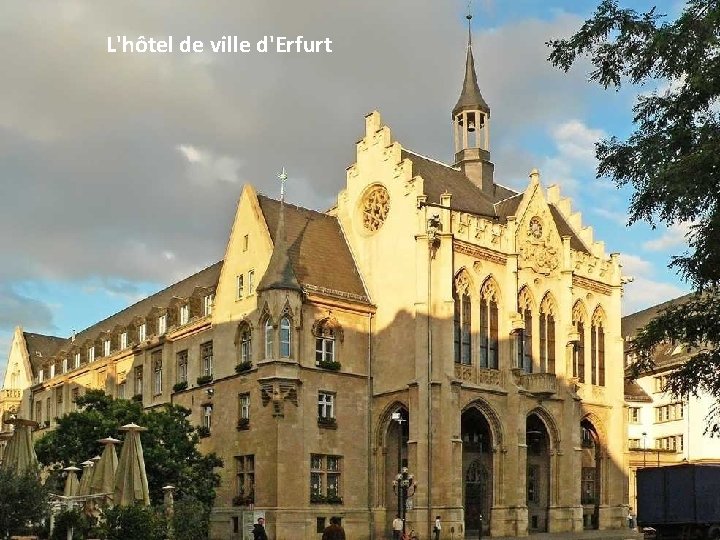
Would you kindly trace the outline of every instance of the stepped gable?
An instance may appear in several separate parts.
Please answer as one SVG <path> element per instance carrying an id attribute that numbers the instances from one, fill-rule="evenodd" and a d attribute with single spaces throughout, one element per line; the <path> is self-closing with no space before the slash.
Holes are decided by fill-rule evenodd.
<path id="1" fill-rule="evenodd" d="M 496 215 L 493 206 L 493 201 L 461 171 L 455 168 L 435 161 L 403 149 L 401 155 L 402 159 L 409 159 L 413 165 L 413 176 L 421 176 L 424 180 L 424 190 L 429 202 L 440 204 L 440 195 L 447 192 L 452 195 L 451 205 L 454 210 L 492 217 Z"/>
<path id="2" fill-rule="evenodd" d="M 284 226 L 290 264 L 296 278 L 305 291 L 311 289 L 322 293 L 351 298 L 369 304 L 368 296 L 348 246 L 336 217 L 286 203 L 284 205 Z M 258 194 L 258 201 L 274 244 L 280 212 L 280 201 Z"/>
<path id="3" fill-rule="evenodd" d="M 64 338 L 34 333 L 23 332 L 23 336 L 27 347 L 30 362 L 34 373 L 38 372 L 44 362 L 56 354 L 67 340 Z"/>
<path id="4" fill-rule="evenodd" d="M 588 254 L 592 253 L 576 233 L 560 211 L 554 204 L 548 203 L 551 214 L 556 225 L 558 233 L 561 237 L 565 236 L 569 236 L 571 249 Z"/>

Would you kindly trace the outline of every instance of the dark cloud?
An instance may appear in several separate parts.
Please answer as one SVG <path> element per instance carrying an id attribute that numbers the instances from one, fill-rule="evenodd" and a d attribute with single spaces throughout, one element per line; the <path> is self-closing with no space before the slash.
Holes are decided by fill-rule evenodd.
<path id="1" fill-rule="evenodd" d="M 6 283 L 0 283 L 0 332 L 5 335 L 22 321 L 24 326 L 28 328 L 50 330 L 54 328 L 52 314 L 50 307 L 46 304 L 40 301 L 29 298 L 19 293 Z M 3 334 L 0 344 L 7 340 L 9 345 L 9 340 Z"/>

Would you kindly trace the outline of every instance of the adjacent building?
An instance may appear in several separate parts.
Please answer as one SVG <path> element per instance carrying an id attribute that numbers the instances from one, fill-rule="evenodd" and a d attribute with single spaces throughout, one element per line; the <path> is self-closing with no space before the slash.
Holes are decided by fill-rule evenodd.
<path id="1" fill-rule="evenodd" d="M 496 182 L 490 151 L 490 108 L 479 90 L 470 43 L 460 98 L 451 115 L 456 154 L 449 165 L 402 147 L 376 111 L 365 117 L 365 131 L 334 207 L 322 213 L 258 194 L 250 184 L 243 189 L 223 260 L 65 340 L 16 332 L 7 373 L 21 373 L 4 386 L 23 390 L 23 411 L 49 430 L 57 417 L 74 409 L 74 398 L 88 388 L 101 388 L 118 398 L 137 399 L 148 408 L 170 402 L 188 407 L 203 436 L 202 448 L 220 454 L 225 464 L 212 519 L 213 538 L 239 538 L 249 511 L 264 512 L 272 539 L 316 539 L 331 515 L 340 515 L 349 538 L 383 538 L 399 508 L 392 480 L 406 466 L 416 481 L 408 506 L 407 524 L 428 538 L 434 516 L 441 514 L 445 528 L 458 536 L 481 528 L 491 536 L 625 527 L 627 514 L 626 413 L 623 401 L 624 367 L 620 315 L 621 277 L 617 254 L 608 255 L 556 186 L 542 187 L 538 171 L 532 171 L 526 188 L 519 193 Z"/>
<path id="2" fill-rule="evenodd" d="M 674 398 L 665 388 L 667 377 L 692 356 L 693 350 L 684 344 L 668 344 L 657 347 L 654 353 L 654 368 L 636 379 L 626 381 L 625 397 L 628 413 L 628 445 L 630 458 L 628 463 L 629 503 L 632 508 L 637 508 L 636 474 L 637 468 L 689 463 L 720 463 L 720 439 L 705 432 L 709 421 L 708 415 L 717 401 L 705 393 L 683 399 Z M 622 332 L 626 342 L 626 365 L 632 362 L 633 355 L 630 341 L 635 334 L 663 310 L 684 301 L 688 297 L 680 297 L 624 317 L 622 321 Z"/>

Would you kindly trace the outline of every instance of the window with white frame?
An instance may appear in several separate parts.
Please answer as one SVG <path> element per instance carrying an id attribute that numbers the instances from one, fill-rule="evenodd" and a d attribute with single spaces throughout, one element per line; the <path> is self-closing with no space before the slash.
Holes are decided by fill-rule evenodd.
<path id="1" fill-rule="evenodd" d="M 119 346 L 120 350 L 122 350 L 128 347 L 128 333 L 123 331 L 120 335 L 119 341 L 120 345 Z"/>
<path id="2" fill-rule="evenodd" d="M 310 486 L 311 490 L 310 497 L 312 502 L 326 502 L 329 500 L 333 502 L 342 502 L 341 495 L 341 467 L 342 459 L 340 456 L 317 454 L 312 454 L 311 459 Z"/>
<path id="3" fill-rule="evenodd" d="M 188 382 L 188 351 L 184 350 L 178 352 L 176 356 L 177 364 L 177 373 L 176 382 L 179 383 Z"/>
<path id="4" fill-rule="evenodd" d="M 335 418 L 335 412 L 334 408 L 335 400 L 335 394 L 330 392 L 320 391 L 318 394 L 318 418 L 324 420 L 331 419 Z"/>
<path id="5" fill-rule="evenodd" d="M 264 330 L 265 358 L 269 359 L 273 357 L 273 336 L 274 330 L 272 322 L 270 318 L 271 317 L 267 317 L 264 326 Z"/>
<path id="6" fill-rule="evenodd" d="M 111 352 L 111 343 L 110 339 L 107 339 L 103 341 L 103 356 L 109 356 Z"/>
<path id="7" fill-rule="evenodd" d="M 88 353 L 87 355 L 88 359 L 88 363 L 90 363 L 94 361 L 95 359 L 95 348 L 96 347 L 92 346 L 88 348 Z"/>
<path id="8" fill-rule="evenodd" d="M 631 423 L 639 423 L 640 421 L 640 407 L 634 407 L 632 406 L 628 408 L 628 421 Z"/>
<path id="9" fill-rule="evenodd" d="M 214 300 L 214 294 L 211 293 L 203 297 L 203 316 L 209 316 L 212 312 Z"/>
<path id="10" fill-rule="evenodd" d="M 142 323 L 138 328 L 138 340 L 141 342 L 146 340 L 147 334 L 147 327 L 146 323 Z"/>
<path id="11" fill-rule="evenodd" d="M 44 377 L 45 371 L 44 369 L 40 369 L 38 375 L 38 382 L 42 383 L 43 381 L 44 383 Z"/>
<path id="12" fill-rule="evenodd" d="M 254 270 L 249 270 L 248 273 L 248 294 L 253 294 L 255 289 L 254 278 Z"/>
<path id="13" fill-rule="evenodd" d="M 316 365 L 335 361 L 335 352 L 336 334 L 334 329 L 328 324 L 324 323 L 319 325 L 316 330 Z"/>
<path id="14" fill-rule="evenodd" d="M 50 372 L 49 377 L 52 378 L 55 376 L 55 365 L 53 364 L 52 363 L 49 367 Z"/>
<path id="15" fill-rule="evenodd" d="M 151 359 L 153 371 L 153 394 L 158 395 L 162 394 L 163 388 L 163 374 L 162 351 L 158 350 L 152 352 Z"/>
<path id="16" fill-rule="evenodd" d="M 164 335 L 167 331 L 167 314 L 164 314 L 159 317 L 158 318 L 158 335 Z"/>
<path id="17" fill-rule="evenodd" d="M 189 321 L 189 307 L 187 304 L 185 305 L 180 306 L 179 311 L 179 323 L 180 325 L 184 325 L 188 323 Z"/>
<path id="18" fill-rule="evenodd" d="M 239 299 L 243 298 L 244 294 L 244 276 L 241 274 L 236 277 L 236 298 Z"/>
<path id="19" fill-rule="evenodd" d="M 632 438 L 628 439 L 628 447 L 630 450 L 639 449 L 641 448 L 641 440 L 638 438 Z"/>
<path id="20" fill-rule="evenodd" d="M 202 410 L 202 421 L 201 423 L 202 427 L 206 428 L 210 430 L 212 426 L 212 420 L 213 406 L 209 404 L 207 405 L 203 405 Z"/>
<path id="21" fill-rule="evenodd" d="M 143 392 L 143 366 L 138 366 L 134 368 L 135 395 L 142 396 Z"/>
<path id="22" fill-rule="evenodd" d="M 126 399 L 126 383 L 125 379 L 122 379 L 117 385 L 117 398 L 120 399 Z"/>
<path id="23" fill-rule="evenodd" d="M 81 364 L 81 355 L 78 351 L 74 356 L 74 368 L 79 368 Z"/>
<path id="24" fill-rule="evenodd" d="M 251 360 L 252 346 L 251 329 L 249 325 L 243 324 L 240 329 L 240 334 L 239 338 L 240 344 L 240 362 L 250 362 Z"/>
<path id="25" fill-rule="evenodd" d="M 280 338 L 279 342 L 280 346 L 280 357 L 287 358 L 291 356 L 291 321 L 289 317 L 283 316 L 280 320 L 280 324 L 279 328 L 280 332 Z"/>
<path id="26" fill-rule="evenodd" d="M 62 360 L 62 374 L 67 373 L 68 369 L 68 361 L 67 357 L 64 357 Z"/>
<path id="27" fill-rule="evenodd" d="M 204 376 L 213 376 L 213 343 L 211 340 L 200 345 L 201 375 Z"/>
<path id="28" fill-rule="evenodd" d="M 249 393 L 243 393 L 238 395 L 238 410 L 239 420 L 243 420 L 247 421 L 250 417 L 250 397 Z"/>

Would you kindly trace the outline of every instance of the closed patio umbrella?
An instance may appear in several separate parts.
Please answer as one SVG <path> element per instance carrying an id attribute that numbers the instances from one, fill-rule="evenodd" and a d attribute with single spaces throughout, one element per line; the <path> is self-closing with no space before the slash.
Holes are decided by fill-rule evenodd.
<path id="1" fill-rule="evenodd" d="M 78 495 L 88 495 L 92 476 L 92 469 L 94 462 L 90 460 L 87 460 L 81 463 L 83 467 L 83 473 L 79 485 Z"/>
<path id="2" fill-rule="evenodd" d="M 63 495 L 67 497 L 74 496 L 78 495 L 80 484 L 76 473 L 82 469 L 74 466 L 70 466 L 63 469 L 67 474 Z"/>
<path id="3" fill-rule="evenodd" d="M 6 468 L 8 462 L 11 458 L 11 454 L 13 453 L 13 432 L 11 431 L 0 433 L 0 440 L 5 442 L 5 444 L 2 456 L 0 460 L 0 468 Z"/>
<path id="4" fill-rule="evenodd" d="M 114 493 L 114 503 L 119 506 L 126 506 L 141 503 L 146 506 L 150 505 L 148 484 L 142 447 L 139 432 L 148 430 L 135 424 L 127 424 L 119 429 L 127 432 L 122 446 L 115 480 Z"/>
<path id="5" fill-rule="evenodd" d="M 91 481 L 90 493 L 95 494 L 108 494 L 112 495 L 114 491 L 115 479 L 118 466 L 118 458 L 115 449 L 115 444 L 120 443 L 118 439 L 109 437 L 97 441 L 104 445 L 104 449 L 100 458 L 95 464 Z"/>
<path id="6" fill-rule="evenodd" d="M 35 421 L 16 418 L 10 421 L 14 426 L 14 431 L 6 449 L 2 467 L 13 470 L 19 474 L 23 474 L 28 471 L 38 471 L 39 466 L 32 439 L 32 429 L 39 425 Z"/>

